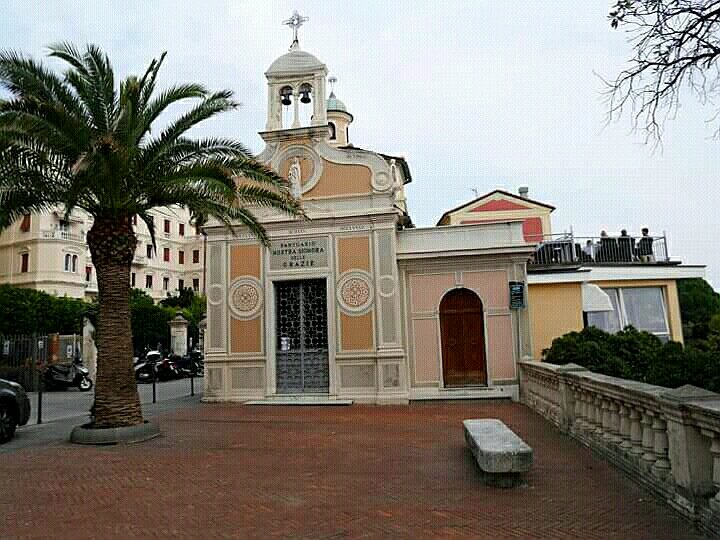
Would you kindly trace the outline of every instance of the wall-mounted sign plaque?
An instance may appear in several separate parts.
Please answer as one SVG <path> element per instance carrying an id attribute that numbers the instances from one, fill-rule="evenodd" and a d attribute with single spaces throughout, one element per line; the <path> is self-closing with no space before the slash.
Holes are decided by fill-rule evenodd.
<path id="1" fill-rule="evenodd" d="M 295 269 L 324 268 L 328 266 L 328 241 L 327 237 L 315 237 L 313 238 L 304 238 L 273 241 L 270 248 L 270 269 L 274 270 Z"/>
<path id="2" fill-rule="evenodd" d="M 509 284 L 510 306 L 511 309 L 520 309 L 525 307 L 525 289 L 524 282 L 518 281 L 510 281 Z"/>

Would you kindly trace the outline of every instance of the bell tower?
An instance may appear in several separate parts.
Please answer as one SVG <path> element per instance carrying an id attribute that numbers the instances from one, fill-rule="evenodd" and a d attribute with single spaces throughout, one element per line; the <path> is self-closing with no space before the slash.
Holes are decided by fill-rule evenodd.
<path id="1" fill-rule="evenodd" d="M 315 126 L 323 126 L 327 124 L 326 102 L 326 79 L 328 72 L 327 67 L 313 55 L 301 50 L 298 38 L 298 29 L 309 19 L 300 15 L 295 11 L 290 18 L 283 23 L 293 30 L 293 40 L 288 52 L 276 59 L 265 73 L 268 83 L 268 106 L 266 131 L 275 131 Z"/>

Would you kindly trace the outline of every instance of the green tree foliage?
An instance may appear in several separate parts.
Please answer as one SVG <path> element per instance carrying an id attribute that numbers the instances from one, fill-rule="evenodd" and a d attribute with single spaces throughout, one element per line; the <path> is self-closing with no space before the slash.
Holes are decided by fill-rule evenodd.
<path id="1" fill-rule="evenodd" d="M 720 315 L 720 296 L 703 278 L 679 279 L 677 283 L 679 300 L 683 325 L 683 333 L 686 341 L 707 339 L 713 317 Z M 720 333 L 720 319 L 713 323 L 717 328 L 716 332 Z"/>
<path id="2" fill-rule="evenodd" d="M 664 343 L 652 334 L 638 331 L 631 327 L 615 334 L 609 334 L 594 327 L 589 327 L 579 332 L 571 332 L 554 340 L 550 348 L 543 351 L 543 361 L 560 365 L 575 363 L 597 373 L 673 388 L 688 384 L 720 392 L 720 334 L 711 333 L 708 340 L 703 341 L 700 346 L 683 347 L 679 342 Z"/>
<path id="3" fill-rule="evenodd" d="M 159 343 L 164 351 L 168 351 L 170 335 L 168 323 L 176 315 L 176 309 L 157 305 L 149 295 L 140 289 L 132 289 L 130 296 L 131 320 L 133 339 L 133 348 L 136 355 L 141 355 L 146 349 L 156 349 Z"/>
<path id="4" fill-rule="evenodd" d="M 180 290 L 178 294 L 163 299 L 160 303 L 161 306 L 173 309 L 175 313 L 179 311 L 182 315 L 189 323 L 188 330 L 188 334 L 193 344 L 197 344 L 199 337 L 199 324 L 206 315 L 206 298 L 202 295 L 196 295 L 192 288 L 187 287 Z"/>
<path id="5" fill-rule="evenodd" d="M 57 333 L 64 334 L 81 333 L 83 317 L 92 306 L 82 300 L 64 297 L 56 297 L 41 291 L 5 285 L 0 285 L 0 309 L 2 313 L 0 320 L 0 334 L 7 335 L 40 333 L 38 334 Z"/>

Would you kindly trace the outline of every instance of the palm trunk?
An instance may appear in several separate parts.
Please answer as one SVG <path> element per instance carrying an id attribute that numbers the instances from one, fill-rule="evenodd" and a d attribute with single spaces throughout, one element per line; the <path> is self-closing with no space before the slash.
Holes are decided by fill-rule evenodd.
<path id="1" fill-rule="evenodd" d="M 136 245 L 136 238 L 128 219 L 119 220 L 96 217 L 87 238 L 97 275 L 99 295 L 99 309 L 97 335 L 97 370 L 95 390 L 94 427 L 117 427 L 137 425 L 143 422 L 142 412 L 133 370 L 132 357 L 133 352 L 129 295 L 130 268 Z"/>

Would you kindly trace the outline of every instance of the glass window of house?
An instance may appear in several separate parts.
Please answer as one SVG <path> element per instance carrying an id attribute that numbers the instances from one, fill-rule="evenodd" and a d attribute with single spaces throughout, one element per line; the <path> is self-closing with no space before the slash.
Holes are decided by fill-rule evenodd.
<path id="1" fill-rule="evenodd" d="M 171 232 L 170 220 L 165 219 L 164 222 L 164 232 L 168 234 Z"/>
<path id="2" fill-rule="evenodd" d="M 29 272 L 29 253 L 22 253 L 21 256 L 21 273 L 25 273 Z"/>
<path id="3" fill-rule="evenodd" d="M 136 283 L 136 275 L 133 271 L 133 273 L 131 273 L 131 287 L 135 287 Z"/>
<path id="4" fill-rule="evenodd" d="M 184 288 L 184 280 L 182 279 L 178 279 L 178 290 L 182 291 Z"/>
<path id="5" fill-rule="evenodd" d="M 147 244 L 146 247 L 146 255 L 148 259 L 151 259 L 152 257 L 153 252 L 153 248 L 152 244 Z"/>
<path id="6" fill-rule="evenodd" d="M 199 257 L 200 253 L 199 250 L 193 250 L 193 263 L 199 263 Z"/>
<path id="7" fill-rule="evenodd" d="M 86 278 L 86 282 L 90 282 L 91 280 L 92 271 L 92 267 L 88 266 L 86 266 L 85 270 Z"/>
<path id="8" fill-rule="evenodd" d="M 71 256 L 70 254 L 66 254 L 64 258 L 64 271 L 66 272 L 70 272 L 71 264 Z"/>
<path id="9" fill-rule="evenodd" d="M 152 275 L 146 275 L 146 288 L 148 289 L 152 289 L 153 283 Z"/>
<path id="10" fill-rule="evenodd" d="M 595 312 L 587 314 L 588 325 L 595 326 L 610 333 L 614 333 L 631 325 L 639 330 L 653 333 L 665 341 L 670 338 L 663 292 L 661 287 L 630 287 L 615 289 L 602 289 L 609 295 L 614 309 L 610 312 Z"/>
<path id="11" fill-rule="evenodd" d="M 199 279 L 197 278 L 193 278 L 192 282 L 193 284 L 193 289 L 195 292 L 199 291 Z"/>
<path id="12" fill-rule="evenodd" d="M 179 226 L 179 234 L 180 236 L 184 236 L 185 232 L 185 225 L 184 223 L 180 223 Z"/>
<path id="13" fill-rule="evenodd" d="M 636 288 L 623 288 L 622 293 L 627 325 L 631 325 L 638 329 L 647 331 L 656 334 L 668 334 L 668 328 L 662 289 L 658 287 L 640 287 Z"/>
<path id="14" fill-rule="evenodd" d="M 163 259 L 165 262 L 169 262 L 170 260 L 170 248 L 164 248 L 163 253 Z"/>
<path id="15" fill-rule="evenodd" d="M 184 252 L 183 250 L 179 250 L 178 255 L 178 260 L 179 264 L 184 264 Z"/>
<path id="16" fill-rule="evenodd" d="M 163 280 L 163 290 L 167 291 L 169 288 L 170 277 L 164 277 Z"/>
<path id="17" fill-rule="evenodd" d="M 73 255 L 72 258 L 72 271 L 73 273 L 77 273 L 77 269 L 78 259 L 77 255 Z"/>
<path id="18" fill-rule="evenodd" d="M 620 307 L 618 293 L 618 289 L 603 289 L 609 296 L 613 307 L 613 311 L 603 312 L 589 312 L 587 315 L 588 325 L 596 327 L 609 333 L 615 333 L 622 329 Z"/>

